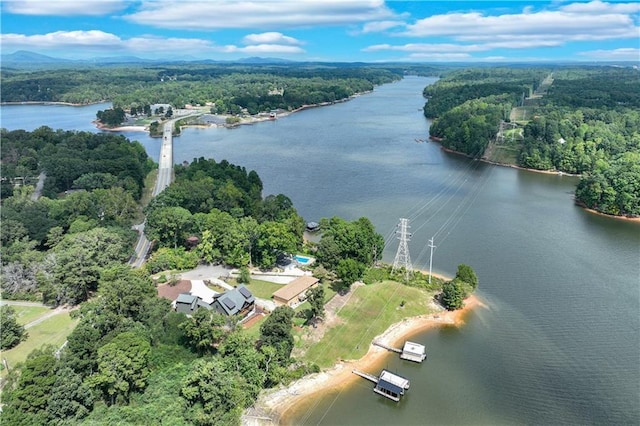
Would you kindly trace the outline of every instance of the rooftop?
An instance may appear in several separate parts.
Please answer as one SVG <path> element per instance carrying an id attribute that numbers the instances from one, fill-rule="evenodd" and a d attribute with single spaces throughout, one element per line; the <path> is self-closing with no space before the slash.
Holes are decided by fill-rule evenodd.
<path id="1" fill-rule="evenodd" d="M 290 283 L 273 293 L 273 296 L 285 300 L 290 300 L 301 293 L 314 285 L 319 282 L 319 279 L 312 276 L 302 276 L 297 278 Z"/>

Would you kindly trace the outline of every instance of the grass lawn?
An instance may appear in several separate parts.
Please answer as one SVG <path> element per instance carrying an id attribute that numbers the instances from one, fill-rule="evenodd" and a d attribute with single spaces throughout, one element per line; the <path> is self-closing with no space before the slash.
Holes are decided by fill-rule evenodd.
<path id="1" fill-rule="evenodd" d="M 398 322 L 407 317 L 430 313 L 429 303 L 433 296 L 430 292 L 407 286 L 394 282 L 387 281 L 357 288 L 348 303 L 338 314 L 342 323 L 327 331 L 321 341 L 311 344 L 307 349 L 304 357 L 305 361 L 318 364 L 321 368 L 333 366 L 339 359 L 358 359 L 366 353 L 373 338 L 383 332 L 392 324 Z M 295 342 L 300 346 L 301 342 L 299 335 Z M 399 306 L 404 300 L 404 307 Z"/>
<path id="2" fill-rule="evenodd" d="M 23 341 L 15 348 L 2 352 L 2 358 L 6 359 L 10 368 L 15 367 L 19 362 L 23 362 L 27 357 L 30 352 L 46 344 L 50 344 L 57 348 L 61 346 L 65 341 L 68 335 L 73 331 L 79 320 L 71 318 L 68 312 L 63 312 L 48 319 L 32 327 L 27 330 L 28 336 L 27 340 Z M 2 374 L 3 376 L 7 373 L 3 370 Z"/>
<path id="3" fill-rule="evenodd" d="M 504 164 L 517 164 L 517 160 L 519 151 L 519 147 L 505 146 L 495 146 L 493 152 L 489 160 Z"/>
<path id="4" fill-rule="evenodd" d="M 251 282 L 246 286 L 255 297 L 263 299 L 271 299 L 272 294 L 284 286 L 283 284 L 279 284 L 261 280 L 251 279 Z"/>
<path id="5" fill-rule="evenodd" d="M 27 306 L 9 305 L 14 309 L 16 321 L 21 325 L 24 325 L 36 319 L 51 310 L 49 307 L 41 306 Z"/>

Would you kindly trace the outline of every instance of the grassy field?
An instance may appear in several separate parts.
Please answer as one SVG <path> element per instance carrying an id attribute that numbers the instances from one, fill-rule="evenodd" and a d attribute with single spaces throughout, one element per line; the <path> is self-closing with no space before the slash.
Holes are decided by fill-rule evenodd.
<path id="1" fill-rule="evenodd" d="M 284 287 L 284 285 L 266 281 L 251 279 L 251 282 L 246 286 L 256 298 L 266 299 L 270 300 L 273 293 L 278 290 Z"/>
<path id="2" fill-rule="evenodd" d="M 11 305 L 15 312 L 15 317 L 17 322 L 21 325 L 25 325 L 51 310 L 49 307 L 41 306 L 25 306 Z"/>
<path id="3" fill-rule="evenodd" d="M 60 347 L 65 341 L 67 337 L 73 330 L 78 323 L 78 319 L 72 319 L 68 312 L 63 312 L 48 319 L 28 329 L 28 338 L 16 347 L 12 349 L 2 352 L 2 358 L 6 360 L 10 368 L 15 367 L 18 363 L 22 362 L 27 358 L 28 354 L 46 344 L 50 344 L 56 347 Z M 6 371 L 2 370 L 2 375 L 6 374 Z"/>
<path id="4" fill-rule="evenodd" d="M 327 331 L 324 336 L 319 342 L 311 344 L 306 348 L 304 357 L 305 361 L 318 364 L 322 368 L 331 366 L 341 359 L 358 359 L 366 353 L 373 338 L 382 333 L 392 324 L 398 322 L 407 317 L 430 313 L 429 303 L 433 296 L 431 293 L 394 282 L 387 281 L 357 288 L 346 306 L 341 309 L 338 315 L 342 323 Z M 297 334 L 296 339 L 296 345 L 300 346 L 305 345 Z"/>

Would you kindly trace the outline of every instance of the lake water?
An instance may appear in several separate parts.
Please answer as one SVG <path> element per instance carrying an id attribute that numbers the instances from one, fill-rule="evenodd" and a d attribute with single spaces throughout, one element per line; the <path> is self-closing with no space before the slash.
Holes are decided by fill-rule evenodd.
<path id="1" fill-rule="evenodd" d="M 224 159 L 257 171 L 264 182 L 264 194 L 287 194 L 307 222 L 335 215 L 351 220 L 366 215 L 389 242 L 383 257 L 391 263 L 397 248 L 394 231 L 400 217 L 410 218 L 412 237 L 409 247 L 414 267 L 428 269 L 428 239 L 435 236 L 434 271 L 452 276 L 460 262 L 473 266 L 480 280 L 479 295 L 489 308 L 473 310 L 463 328 L 443 327 L 414 335 L 411 339 L 427 346 L 429 358 L 421 365 L 401 361 L 391 353 L 383 366 L 411 379 L 411 389 L 398 405 L 373 393 L 370 383 L 360 379 L 341 392 L 328 393 L 297 407 L 287 420 L 292 424 L 353 425 L 387 424 L 402 425 L 445 424 L 640 424 L 640 224 L 592 215 L 573 205 L 572 195 L 577 179 L 496 167 L 442 152 L 438 144 L 427 142 L 429 122 L 422 117 L 422 88 L 435 79 L 409 77 L 346 103 L 304 111 L 275 121 L 231 129 L 187 129 L 174 142 L 175 162 L 189 161 L 197 157 Z M 90 130 L 90 122 L 101 107 L 2 106 L 2 127 L 32 129 L 49 120 L 49 127 Z M 139 133 L 125 134 L 141 142 L 153 158 L 158 158 L 160 141 Z"/>

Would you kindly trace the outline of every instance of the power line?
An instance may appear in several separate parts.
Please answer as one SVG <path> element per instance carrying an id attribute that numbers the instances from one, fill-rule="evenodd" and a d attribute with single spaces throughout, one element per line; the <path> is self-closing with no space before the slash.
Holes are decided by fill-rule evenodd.
<path id="1" fill-rule="evenodd" d="M 392 273 L 404 267 L 405 275 L 405 279 L 408 280 L 412 273 L 412 267 L 409 253 L 408 242 L 410 240 L 411 234 L 407 232 L 409 227 L 408 222 L 409 220 L 405 218 L 401 218 L 398 226 L 399 228 L 398 232 L 400 242 L 397 250 L 392 269 Z"/>

